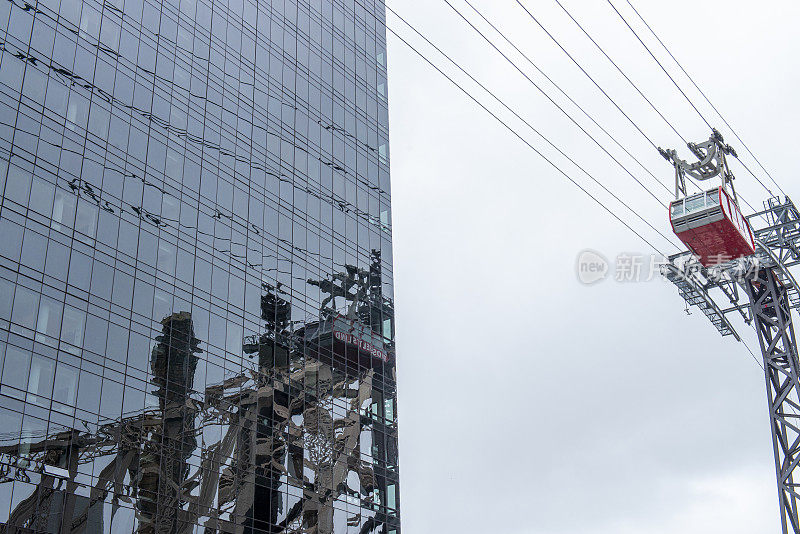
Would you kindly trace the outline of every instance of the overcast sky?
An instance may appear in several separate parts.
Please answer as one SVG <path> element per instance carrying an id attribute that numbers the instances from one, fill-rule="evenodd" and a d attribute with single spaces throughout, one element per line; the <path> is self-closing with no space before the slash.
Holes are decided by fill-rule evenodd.
<path id="1" fill-rule="evenodd" d="M 674 286 L 664 281 L 581 285 L 575 274 L 576 257 L 583 248 L 597 250 L 613 263 L 620 253 L 652 254 L 652 250 L 390 34 L 388 52 L 400 428 L 402 518 L 406 533 L 533 533 L 778 533 L 778 504 L 763 374 L 741 343 L 720 336 L 697 309 L 688 316 Z M 800 3 L 795 1 L 631 0 L 790 197 L 799 198 L 797 148 Z M 670 195 L 573 107 L 565 108 L 660 199 L 658 203 L 479 37 L 441 0 L 391 0 L 387 3 L 472 73 L 667 237 L 672 237 L 665 207 Z M 512 0 L 470 0 L 671 190 L 672 168 Z M 564 5 L 687 139 L 707 140 L 710 131 L 604 0 L 561 0 Z M 682 141 L 623 79 L 552 0 L 522 0 L 655 143 L 690 157 Z M 609 196 L 516 120 L 513 127 L 666 254 L 678 251 Z M 764 173 L 643 28 L 624 0 L 613 0 L 711 123 L 717 126 L 751 169 L 769 185 Z M 769 194 L 734 161 L 737 191 L 757 207 Z M 560 104 L 566 100 L 516 55 L 519 65 Z M 388 25 L 417 44 L 421 41 L 389 13 Z M 755 335 L 737 322 L 747 342 L 757 352 Z M 477 20 L 463 0 L 450 0 L 460 11 Z M 446 61 L 422 47 L 438 65 Z M 494 110 L 500 107 L 484 95 L 480 97 Z"/>

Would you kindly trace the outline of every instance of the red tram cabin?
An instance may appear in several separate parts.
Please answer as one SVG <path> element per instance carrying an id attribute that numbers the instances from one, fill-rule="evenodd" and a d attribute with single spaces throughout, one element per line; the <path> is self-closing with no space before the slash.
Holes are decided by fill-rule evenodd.
<path id="1" fill-rule="evenodd" d="M 670 203 L 670 218 L 673 229 L 677 236 L 701 262 L 706 267 L 717 265 L 735 259 L 755 254 L 755 242 L 752 230 L 737 205 L 722 186 L 708 191 L 702 192 Z"/>

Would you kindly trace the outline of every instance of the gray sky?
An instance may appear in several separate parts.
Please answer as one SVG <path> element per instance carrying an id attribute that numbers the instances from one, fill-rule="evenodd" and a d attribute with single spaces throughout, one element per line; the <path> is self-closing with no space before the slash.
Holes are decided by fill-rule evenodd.
<path id="1" fill-rule="evenodd" d="M 758 533 L 779 531 L 777 498 L 763 374 L 741 343 L 721 338 L 698 310 L 687 316 L 675 287 L 664 281 L 581 285 L 574 274 L 576 257 L 585 247 L 597 250 L 613 261 L 622 252 L 649 254 L 653 251 L 390 35 L 388 55 L 394 226 L 403 529 L 414 534 L 442 533 Z M 758 3 L 724 0 L 634 0 L 635 5 L 788 194 L 799 199 L 795 140 L 800 108 L 797 97 L 800 3 L 784 1 Z M 461 63 L 669 238 L 668 193 L 573 108 L 566 108 L 662 200 L 658 204 L 486 44 L 440 0 L 391 0 L 387 3 Z M 659 179 L 672 188 L 672 169 L 512 0 L 472 0 Z M 561 1 L 689 141 L 705 140 L 711 132 L 603 0 Z M 523 0 L 657 145 L 676 148 L 688 160 L 688 150 L 551 0 Z M 719 128 L 753 171 L 761 170 L 651 38 L 646 40 L 708 119 Z M 611 199 L 560 156 L 554 158 L 574 179 L 608 203 L 666 254 L 678 251 Z M 758 207 L 768 193 L 734 161 L 737 191 Z M 513 125 L 548 156 L 555 152 L 516 121 Z M 552 95 L 558 95 L 529 65 L 523 68 Z M 632 24 L 637 19 L 624 0 L 614 2 Z M 410 37 L 412 33 L 389 14 L 389 26 Z M 758 349 L 754 334 L 740 326 L 751 348 Z M 451 0 L 465 15 L 470 12 L 463 0 Z"/>

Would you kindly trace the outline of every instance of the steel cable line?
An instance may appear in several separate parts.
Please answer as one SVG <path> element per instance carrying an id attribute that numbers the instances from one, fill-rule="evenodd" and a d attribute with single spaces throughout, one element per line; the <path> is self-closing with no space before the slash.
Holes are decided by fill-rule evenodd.
<path id="1" fill-rule="evenodd" d="M 630 0 L 625 0 L 630 7 L 672 59 L 675 63 L 716 113 L 733 134 L 743 147 L 750 155 L 767 175 L 775 186 L 785 195 L 786 194 L 781 187 L 737 133 L 698 85 L 655 32 L 639 12 L 633 5 Z M 739 161 L 747 169 L 743 162 Z M 748 168 L 748 172 L 753 173 Z"/>
<path id="2" fill-rule="evenodd" d="M 623 201 L 590 173 L 582 166 L 544 135 L 527 120 L 516 111 L 508 105 L 488 88 L 441 49 L 389 6 L 386 6 L 389 11 L 400 20 L 427 43 L 478 86 L 541 138 L 544 141 L 579 169 L 589 178 L 615 199 L 624 205 L 639 219 L 675 247 L 680 248 L 682 247 L 662 233 L 636 211 Z M 656 199 L 661 206 L 661 201 L 656 196 Z"/>
<path id="3" fill-rule="evenodd" d="M 480 17 L 530 64 L 549 81 L 580 110 L 621 148 L 627 154 L 637 163 L 672 195 L 672 191 L 659 180 L 656 176 L 625 148 L 609 133 L 601 126 L 579 105 L 565 92 L 531 60 L 529 56 L 520 49 L 480 11 L 471 4 L 469 0 L 463 0 Z M 649 138 L 630 118 L 588 73 L 554 37 L 521 3 L 517 0 L 520 5 L 528 14 L 547 34 L 555 43 L 578 67 L 593 83 L 638 130 L 652 146 L 658 148 Z M 447 0 L 443 0 L 476 31 L 486 40 L 489 41 L 482 33 L 455 8 Z M 670 126 L 681 139 L 686 142 L 683 137 L 655 107 L 641 92 L 640 93 L 656 111 Z M 699 191 L 705 191 L 691 176 L 687 176 L 688 181 Z M 754 212 L 758 211 L 753 206 L 743 195 L 742 197 L 743 202 Z M 522 74 L 542 92 L 542 89 L 528 78 L 523 72 Z M 493 47 L 505 57 L 507 61 L 512 61 L 501 52 L 490 42 Z M 549 96 L 545 95 L 549 99 L 566 114 L 566 112 L 557 105 Z M 578 125 L 596 144 L 596 140 Z M 520 70 L 515 64 L 514 67 Z M 570 117 L 573 122 L 576 121 Z M 631 173 L 625 169 L 628 174 Z M 641 183 L 634 177 L 637 182 Z M 625 76 L 621 70 L 619 71 Z M 615 161 L 617 160 L 611 156 Z"/>
<path id="4" fill-rule="evenodd" d="M 637 129 L 653 147 L 658 148 L 650 139 L 597 83 L 573 57 L 531 13 L 517 0 L 519 4 L 528 14 L 547 34 L 556 44 Z M 595 120 L 590 116 L 578 105 L 554 82 L 523 52 L 501 31 L 467 0 L 463 1 L 474 11 L 529 63 L 541 73 L 596 124 Z M 479 34 L 532 83 L 539 91 L 543 92 L 541 88 L 526 75 L 476 27 L 447 0 L 442 0 L 447 4 Z M 624 151 L 634 159 L 637 163 L 672 195 L 672 191 L 638 160 L 623 147 Z M 700 191 L 705 191 L 691 176 L 687 176 L 688 181 Z M 747 199 L 740 195 L 745 204 L 754 212 L 758 211 L 753 206 Z M 597 144 L 596 140 L 570 117 L 573 122 Z M 546 94 L 544 95 L 565 114 L 567 113 Z M 601 127 L 600 128 L 619 145 L 619 143 L 606 130 Z M 614 157 L 601 147 L 618 165 L 622 166 Z M 642 185 L 623 165 L 623 169 Z M 678 133 L 679 137 L 683 140 L 682 136 Z"/>
<path id="5" fill-rule="evenodd" d="M 666 185 L 612 135 L 602 126 L 581 106 L 539 67 L 502 32 L 477 9 L 467 0 L 464 2 L 477 14 L 538 72 L 543 76 L 563 95 L 622 150 L 659 184 L 672 196 L 672 190 Z M 537 85 L 529 78 L 522 73 L 542 93 L 577 125 L 583 130 L 574 120 Z M 450 7 L 458 13 L 462 19 L 467 20 L 451 5 Z M 598 142 L 584 130 L 584 132 L 596 143 Z M 516 69 L 520 69 L 512 62 Z M 481 32 L 473 26 L 476 31 Z"/>
<path id="6" fill-rule="evenodd" d="M 595 80 L 584 68 L 560 43 L 519 0 L 516 0 L 518 4 L 528 15 L 546 34 L 567 56 L 595 86 L 616 108 L 653 147 L 657 150 L 658 147 L 616 102 Z M 468 0 L 464 1 L 469 4 Z"/>
<path id="7" fill-rule="evenodd" d="M 444 77 L 509 131 L 543 159 L 559 173 L 593 200 L 597 204 L 660 255 L 665 256 L 663 252 L 650 241 L 620 217 L 603 202 L 582 186 L 556 164 L 533 145 L 505 121 L 492 111 L 467 90 L 394 30 L 387 25 L 386 29 L 390 32 Z M 632 210 L 624 201 L 617 199 L 625 206 Z"/>
<path id="8" fill-rule="evenodd" d="M 446 78 L 482 108 L 544 159 L 560 173 L 599 204 L 614 217 L 657 252 L 664 257 L 664 253 L 645 238 L 578 183 L 532 145 L 510 126 L 426 57 L 398 34 L 383 21 L 378 21 L 385 25 L 387 29 L 436 70 Z M 487 92 L 533 130 L 538 135 L 580 169 L 604 190 L 633 213 L 655 232 L 673 246 L 681 248 L 641 216 L 628 204 L 611 191 L 567 155 L 511 108 L 501 101 L 488 89 L 426 38 L 420 32 L 388 6 L 385 6 L 415 32 L 428 42 L 452 63 L 473 80 Z M 657 201 L 663 205 L 661 200 L 648 188 L 643 184 L 625 167 L 587 132 L 578 123 L 523 72 L 512 62 L 513 66 L 523 74 L 531 83 L 588 136 Z M 657 182 L 666 188 L 651 172 L 650 174 Z M 493 47 L 502 55 L 508 59 L 497 47 Z M 451 6 L 456 12 L 461 14 Z"/>
<path id="9" fill-rule="evenodd" d="M 475 31 L 530 83 L 555 106 L 574 124 L 588 137 L 607 155 L 627 174 L 651 195 L 661 203 L 662 201 L 640 180 L 624 165 L 612 154 L 590 133 L 579 123 L 560 105 L 548 94 L 526 73 L 493 42 L 456 8 L 447 0 L 442 0 L 457 14 Z M 671 194 L 671 192 L 663 182 L 657 180 L 659 184 L 663 187 Z"/>
<path id="10" fill-rule="evenodd" d="M 621 168 L 653 197 L 660 203 L 662 202 L 654 193 L 635 176 L 616 158 L 586 130 L 561 106 L 556 102 L 534 81 L 523 71 L 484 34 L 456 8 L 447 0 L 442 0 L 459 16 L 533 85 L 543 95 L 555 106 Z M 626 149 L 605 129 L 546 74 L 523 52 L 476 8 L 467 0 L 463 0 L 475 12 L 511 46 L 551 83 L 625 152 L 638 164 L 660 185 L 672 196 L 672 191 L 646 167 Z M 393 10 L 387 6 L 387 8 L 424 39 L 426 38 Z M 704 190 L 688 176 L 689 181 L 700 191 Z M 636 127 L 649 142 L 652 146 L 657 147 L 634 123 Z M 747 200 L 742 197 L 746 204 L 754 211 L 757 211 Z M 542 135 L 523 119 L 521 119 L 540 136 Z M 446 57 L 460 68 L 455 62 L 439 50 Z M 675 245 L 670 239 L 666 238 L 671 244 Z M 488 92 L 494 96 L 491 92 L 484 88 Z M 621 109 L 619 110 L 627 117 Z M 576 164 L 582 170 L 586 171 Z"/>
<path id="11" fill-rule="evenodd" d="M 688 144 L 686 140 L 677 130 L 673 125 L 652 102 L 624 72 L 618 65 L 605 51 L 587 31 L 575 18 L 563 4 L 558 0 L 554 0 L 557 4 L 578 27 L 595 46 L 617 70 L 636 91 L 677 135 L 680 137 L 684 144 Z M 705 96 L 699 88 L 689 76 L 666 47 L 649 27 L 648 28 L 651 32 L 675 61 L 704 97 L 705 99 Z M 706 100 L 717 113 L 723 121 L 734 134 L 748 152 L 752 154 L 749 149 L 744 144 L 739 137 L 733 130 L 724 118 L 708 99 L 706 98 Z M 768 193 L 772 194 L 770 190 L 758 178 L 747 166 L 745 163 L 735 156 L 737 160 L 759 183 L 767 189 Z M 631 6 L 643 22 L 647 25 L 646 21 L 641 16 L 631 4 Z M 538 23 L 538 22 L 523 5 L 523 9 Z M 783 192 L 779 185 L 772 179 L 773 183 Z M 744 199 L 748 206 L 753 207 L 746 199 Z M 549 36 L 549 31 L 545 30 Z M 697 185 L 693 180 L 692 182 L 697 186 Z M 630 0 L 626 0 L 630 4 Z"/>
<path id="12" fill-rule="evenodd" d="M 541 23 L 520 1 L 521 0 L 517 0 L 517 2 L 528 15 L 550 38 L 570 59 L 592 82 L 615 106 L 630 122 L 636 126 L 636 129 L 644 135 L 650 143 L 652 145 L 657 148 L 656 146 L 642 131 L 630 118 L 616 103 L 607 93 L 593 78 L 580 64 L 560 43 Z M 759 211 L 754 208 L 754 206 L 742 195 L 740 195 L 745 204 L 754 212 Z M 687 176 L 688 179 L 690 183 L 694 185 L 699 191 L 703 191 L 704 189 L 694 180 L 689 176 Z M 769 189 L 756 177 L 756 181 L 757 179 L 761 185 L 765 187 L 769 193 Z M 681 139 L 685 141 L 681 135 L 673 128 L 677 134 L 681 137 Z M 495 28 L 496 31 L 502 35 L 502 32 L 501 32 Z M 468 0 L 463 0 L 468 4 L 469 6 L 469 2 Z M 647 98 L 642 95 L 648 102 L 650 102 Z M 507 41 L 509 40 L 503 36 Z M 623 74 L 623 76 L 628 77 Z M 670 123 L 667 120 L 668 124 Z M 673 83 L 675 83 L 674 81 L 673 79 Z M 708 124 L 707 120 L 706 123 Z M 474 6 L 473 9 L 475 9 Z M 613 60 L 612 63 L 614 63 Z M 686 96 L 685 93 L 684 96 Z M 658 114 L 661 115 L 661 113 Z M 672 126 L 671 123 L 670 126 Z M 448 0 L 443 0 L 446 1 Z M 663 70 L 663 65 L 662 68 Z M 663 119 L 663 114 L 662 117 Z M 771 191 L 770 194 L 771 196 Z"/>
<path id="13" fill-rule="evenodd" d="M 763 372 L 765 370 L 763 365 L 757 358 L 754 353 L 746 342 L 742 339 L 742 342 L 745 347 L 755 362 Z"/>
<path id="14" fill-rule="evenodd" d="M 532 84 L 588 136 L 628 174 L 638 183 L 647 189 L 636 177 L 603 147 L 599 144 L 597 140 L 582 127 L 560 106 L 548 95 L 505 54 L 470 21 L 447 0 L 442 0 L 455 12 L 527 79 Z M 652 146 L 657 147 L 649 138 L 630 118 L 569 53 L 531 13 L 517 0 L 521 7 L 527 12 L 558 46 L 594 84 L 636 128 L 647 140 Z M 525 59 L 540 72 L 542 72 L 528 56 L 523 52 L 501 31 L 467 0 L 463 1 L 474 11 L 496 32 Z M 672 195 L 672 191 L 659 180 L 637 159 L 631 155 L 633 159 L 661 185 Z M 753 206 L 744 196 L 740 195 L 745 204 L 754 212 L 758 211 Z M 688 180 L 700 191 L 705 190 L 687 175 Z M 607 131 L 600 128 L 616 142 L 614 138 Z M 561 90 L 546 74 L 545 77 Z M 585 110 L 578 106 L 585 114 Z M 622 149 L 630 155 L 629 151 Z"/>
<path id="15" fill-rule="evenodd" d="M 517 2 L 520 6 L 536 24 L 540 27 L 555 44 L 561 49 L 561 51 L 565 53 L 570 59 L 592 82 L 614 105 L 625 117 L 635 125 L 631 119 L 617 104 L 611 96 L 609 96 L 606 92 L 583 67 L 561 44 L 544 26 L 520 1 L 521 0 L 517 0 Z M 753 206 L 743 195 L 740 195 L 745 204 L 754 212 L 758 211 Z M 688 179 L 690 183 L 694 185 L 698 190 L 699 191 L 703 191 L 703 188 L 694 180 L 692 180 L 691 176 L 687 176 Z M 501 32 L 495 28 L 495 32 L 496 31 L 501 34 L 506 41 L 508 41 L 508 38 L 502 35 L 502 32 Z M 754 174 L 754 176 L 759 183 L 766 188 L 766 186 L 764 186 L 764 183 L 759 180 Z M 655 145 L 650 139 L 650 138 L 645 135 L 645 136 L 650 143 L 651 145 L 656 146 Z M 674 127 L 673 128 L 680 138 L 685 141 L 681 135 L 677 131 Z M 637 126 L 636 125 L 636 129 L 644 135 L 644 132 Z M 621 71 L 618 66 L 617 68 L 627 80 L 628 79 L 622 71 Z M 608 58 L 616 67 L 616 63 L 613 62 L 610 57 Z M 645 97 L 642 93 L 642 97 L 644 97 L 649 103 L 650 101 Z M 469 4 L 469 0 L 463 0 L 468 4 Z M 587 33 L 587 37 L 591 38 Z M 592 42 L 594 42 L 594 39 L 592 39 Z M 667 73 L 667 76 L 669 76 L 669 73 Z M 675 83 L 674 79 L 672 83 Z M 666 118 L 662 117 L 666 121 Z M 668 125 L 670 121 L 667 121 Z M 706 124 L 708 124 L 708 121 L 706 121 Z M 669 127 L 672 127 L 671 123 Z M 569 15 L 569 12 L 566 13 Z M 768 193 L 769 189 L 767 188 Z M 448 0 L 444 0 L 445 2 Z M 564 9 L 563 7 L 562 5 L 562 9 Z M 572 17 L 570 14 L 570 18 Z M 584 33 L 586 33 L 585 31 L 584 29 Z M 691 100 L 689 103 L 691 104 Z M 651 102 L 651 106 L 653 105 Z M 655 106 L 653 106 L 654 108 L 655 110 Z M 685 93 L 684 96 L 686 96 Z M 661 113 L 658 114 L 661 115 Z M 577 25 L 577 20 L 576 23 Z M 663 70 L 663 65 L 662 68 Z M 638 87 L 637 90 L 638 92 Z"/>
<path id="16" fill-rule="evenodd" d="M 544 77 L 564 96 L 575 106 L 593 123 L 604 133 L 621 149 L 655 180 L 659 182 L 661 181 L 613 136 L 601 125 L 581 106 L 567 93 L 535 63 L 521 50 L 511 41 L 479 10 L 467 0 L 464 2 L 477 14 L 535 69 Z M 668 187 L 662 184 L 670 194 L 672 194 Z M 652 144 L 653 144 L 647 136 L 644 137 Z"/>
<path id="17" fill-rule="evenodd" d="M 587 31 L 564 6 L 559 0 L 555 0 L 556 3 L 578 27 L 603 55 L 616 69 L 636 91 L 683 142 L 685 144 L 689 143 L 687 141 L 674 126 L 628 76 L 618 65 L 605 51 Z"/>
<path id="18" fill-rule="evenodd" d="M 604 147 L 567 112 L 556 102 L 510 58 L 478 28 L 468 19 L 448 0 L 442 0 L 508 62 L 518 71 L 541 93 L 564 114 L 605 153 L 619 166 L 652 196 L 656 196 L 637 178 L 616 158 Z M 658 148 L 602 88 L 594 80 L 557 40 L 545 29 L 521 3 L 517 0 L 520 5 L 537 23 L 559 47 L 578 67 L 594 84 L 617 108 L 656 149 Z M 467 0 L 463 1 L 474 11 L 496 32 L 524 58 L 540 72 L 542 72 L 529 57 L 525 54 L 501 31 L 493 24 L 477 9 Z M 641 166 L 671 195 L 672 191 L 651 172 L 637 159 L 633 158 Z M 744 196 L 740 195 L 745 204 L 754 212 L 758 211 Z M 688 180 L 700 191 L 704 190 L 688 175 Z M 603 129 L 604 132 L 616 142 L 614 138 Z M 552 83 L 558 87 L 550 78 L 545 75 Z M 630 155 L 629 151 L 622 149 Z M 585 113 L 583 109 L 578 106 Z"/>
<path id="19" fill-rule="evenodd" d="M 617 14 L 619 17 L 642 45 L 652 58 L 684 97 L 691 106 L 710 129 L 713 127 L 698 108 L 694 104 L 682 89 L 680 86 L 669 73 L 658 59 L 630 25 L 621 13 L 617 9 L 611 0 L 607 0 L 608 3 Z"/>
<path id="20" fill-rule="evenodd" d="M 633 28 L 610 0 L 606 0 L 622 21 L 632 33 L 674 85 L 709 128 L 713 128 L 709 122 L 667 70 Z M 745 166 L 745 168 L 772 197 L 772 192 L 761 179 L 758 178 L 750 169 Z M 745 201 L 750 208 L 756 211 L 749 202 Z"/>

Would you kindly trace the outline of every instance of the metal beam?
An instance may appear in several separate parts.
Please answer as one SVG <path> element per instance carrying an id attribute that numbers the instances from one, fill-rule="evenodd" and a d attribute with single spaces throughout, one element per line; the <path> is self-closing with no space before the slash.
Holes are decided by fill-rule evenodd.
<path id="1" fill-rule="evenodd" d="M 796 407 L 800 406 L 800 389 L 798 353 L 787 291 L 772 269 L 761 269 L 754 278 L 746 280 L 745 288 L 750 298 L 753 323 L 756 329 L 764 361 L 765 377 L 772 434 L 782 530 L 784 534 L 800 534 L 800 520 L 798 516 L 798 496 L 794 474 L 800 460 L 800 430 L 793 420 L 797 418 Z"/>

